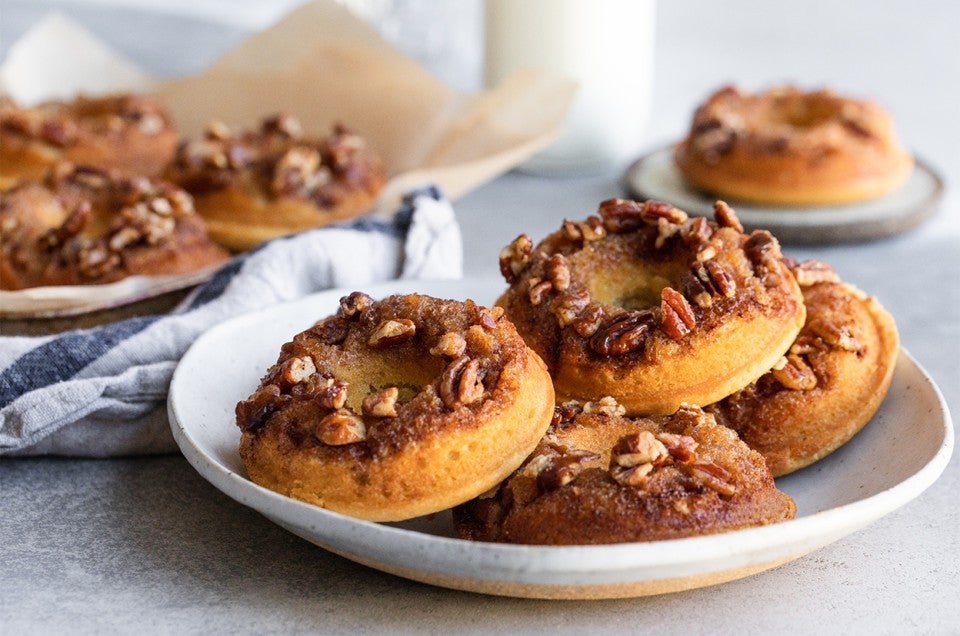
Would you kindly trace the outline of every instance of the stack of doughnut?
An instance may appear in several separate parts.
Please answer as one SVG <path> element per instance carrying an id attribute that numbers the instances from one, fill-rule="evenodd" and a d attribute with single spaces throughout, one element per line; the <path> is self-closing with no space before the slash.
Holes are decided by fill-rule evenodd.
<path id="1" fill-rule="evenodd" d="M 597 544 L 682 538 L 780 522 L 796 515 L 796 503 L 777 488 L 773 477 L 806 466 L 848 441 L 873 415 L 889 386 L 899 344 L 893 321 L 877 302 L 842 281 L 828 265 L 815 261 L 799 263 L 782 255 L 778 241 L 765 230 L 746 234 L 731 207 L 717 201 L 714 220 L 693 218 L 667 203 L 610 199 L 583 221 L 569 221 L 537 244 L 523 234 L 501 251 L 499 264 L 509 286 L 494 307 L 416 295 L 394 296 L 377 302 L 359 291 L 341 299 L 339 310 L 288 341 L 253 393 L 235 407 L 242 455 L 250 479 L 268 488 L 346 515 L 373 520 L 399 520 L 452 508 L 456 531 L 463 539 L 544 545 Z"/>
<path id="2" fill-rule="evenodd" d="M 210 123 L 203 140 L 181 140 L 169 112 L 154 96 L 117 94 L 22 106 L 5 96 L 0 98 L 0 289 L 11 290 L 50 285 L 87 285 L 114 282 L 131 275 L 180 275 L 221 263 L 229 256 L 225 248 L 237 252 L 269 239 L 366 213 L 386 181 L 382 162 L 361 137 L 338 125 L 324 138 L 305 136 L 298 119 L 280 114 L 265 118 L 257 132 L 232 133 L 222 122 Z"/>
<path id="3" fill-rule="evenodd" d="M 674 161 L 684 179 L 694 187 L 723 198 L 769 205 L 804 206 L 851 203 L 881 196 L 894 190 L 906 180 L 914 164 L 913 158 L 897 140 L 890 115 L 878 104 L 839 95 L 827 89 L 804 91 L 791 86 L 774 88 L 758 93 L 751 93 L 728 86 L 717 91 L 696 109 L 688 135 L 675 148 Z"/>

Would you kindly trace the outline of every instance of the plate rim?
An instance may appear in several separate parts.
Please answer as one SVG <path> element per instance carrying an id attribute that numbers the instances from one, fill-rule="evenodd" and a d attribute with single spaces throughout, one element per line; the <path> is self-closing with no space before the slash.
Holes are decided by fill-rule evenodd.
<path id="1" fill-rule="evenodd" d="M 934 182 L 934 187 L 906 211 L 900 211 L 872 221 L 842 218 L 838 221 L 798 225 L 787 220 L 776 220 L 775 215 L 779 212 L 794 214 L 807 212 L 803 206 L 765 206 L 755 203 L 726 199 L 736 209 L 743 224 L 759 229 L 766 229 L 785 242 L 800 245 L 835 244 L 878 239 L 899 234 L 914 228 L 935 215 L 946 191 L 946 179 L 931 163 L 916 153 L 912 153 L 914 160 L 913 171 L 921 171 Z M 665 193 L 647 192 L 635 184 L 636 177 L 648 163 L 673 151 L 677 141 L 663 145 L 659 145 L 632 161 L 621 176 L 621 185 L 632 197 L 657 199 L 666 198 Z M 810 214 L 821 214 L 825 216 L 852 209 L 868 202 L 864 201 L 832 206 L 810 206 Z M 686 186 L 686 194 L 691 197 L 707 199 L 723 197 L 713 197 Z M 843 229 L 847 235 L 841 239 L 831 232 Z M 879 229 L 885 223 L 891 223 L 889 228 Z M 700 212 L 686 210 L 693 215 Z M 671 161 L 672 170 L 676 170 Z"/>
<path id="2" fill-rule="evenodd" d="M 926 390 L 931 391 L 939 407 L 942 436 L 938 449 L 921 467 L 901 481 L 866 498 L 776 524 L 723 533 L 660 541 L 580 546 L 536 546 L 475 542 L 352 518 L 281 495 L 256 484 L 221 463 L 193 439 L 177 405 L 179 387 L 193 354 L 221 332 L 300 305 L 326 302 L 351 291 L 346 288 L 335 288 L 231 318 L 202 334 L 188 349 L 173 375 L 168 403 L 168 414 L 175 441 L 190 464 L 212 485 L 235 501 L 253 509 L 291 532 L 291 528 L 273 518 L 309 516 L 338 530 L 350 527 L 366 528 L 372 534 L 365 543 L 387 544 L 401 538 L 409 548 L 423 550 L 438 543 L 441 547 L 469 546 L 479 559 L 497 559 L 498 570 L 486 577 L 475 572 L 461 572 L 457 575 L 482 581 L 505 576 L 521 584 L 532 554 L 537 557 L 539 572 L 565 579 L 600 572 L 615 580 L 636 570 L 683 566 L 698 572 L 711 572 L 710 562 L 740 555 L 748 564 L 762 558 L 766 551 L 785 545 L 807 545 L 796 556 L 814 550 L 875 521 L 912 500 L 933 484 L 947 466 L 955 443 L 951 416 L 942 392 L 923 367 L 903 348 L 896 365 L 909 365 L 923 379 Z M 494 278 L 466 278 L 450 281 L 403 280 L 367 285 L 367 293 L 384 295 L 402 290 L 432 293 L 423 287 L 472 290 L 493 283 Z M 704 559 L 704 547 L 723 546 L 735 534 L 750 550 L 721 550 Z M 563 582 L 555 584 L 591 587 L 590 583 Z M 430 570 L 424 567 L 423 571 L 449 575 L 447 570 Z M 318 532 L 316 523 L 309 529 Z M 750 552 L 761 556 L 751 559 Z"/>

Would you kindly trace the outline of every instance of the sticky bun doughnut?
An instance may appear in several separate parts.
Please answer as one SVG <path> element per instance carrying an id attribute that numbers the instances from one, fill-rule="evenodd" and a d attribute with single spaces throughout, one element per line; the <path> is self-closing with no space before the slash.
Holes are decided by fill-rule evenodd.
<path id="1" fill-rule="evenodd" d="M 806 323 L 787 354 L 766 374 L 749 386 L 707 408 L 723 424 L 737 431 L 745 442 L 764 456 L 773 474 L 779 476 L 809 465 L 830 453 L 852 438 L 874 415 L 889 389 L 899 349 L 898 333 L 893 318 L 876 300 L 841 280 L 830 266 L 817 260 L 795 264 L 796 276 L 802 287 L 807 310 Z"/>
<path id="2" fill-rule="evenodd" d="M 557 394 L 564 399 L 592 400 L 604 395 L 614 396 L 630 415 L 670 414 L 686 403 L 705 406 L 739 390 L 769 370 L 788 350 L 803 324 L 805 314 L 801 290 L 783 261 L 777 240 L 765 230 L 746 235 L 733 210 L 720 201 L 716 206 L 716 221 L 693 217 L 666 203 L 612 199 L 599 204 L 599 215 L 579 222 L 565 221 L 560 229 L 535 246 L 526 234 L 518 237 L 500 253 L 500 267 L 510 286 L 498 302 L 531 348 L 541 356 L 552 373 Z"/>
<path id="3" fill-rule="evenodd" d="M 511 543 L 559 545 L 620 543 L 670 539 L 728 531 L 783 521 L 794 517 L 797 507 L 789 496 L 778 490 L 761 456 L 741 442 L 733 431 L 715 423 L 714 418 L 697 407 L 683 406 L 675 415 L 628 419 L 614 399 L 606 398 L 584 404 L 568 403 L 558 407 L 551 427 L 529 458 L 500 487 L 455 509 L 454 518 L 459 536 L 466 539 Z"/>
<path id="4" fill-rule="evenodd" d="M 132 175 L 156 176 L 161 173 L 172 157 L 178 141 L 178 134 L 165 107 L 155 97 L 130 94 L 117 94 L 101 97 L 80 96 L 70 101 L 50 101 L 32 107 L 20 106 L 7 97 L 0 97 L 0 187 L 8 187 L 21 178 L 41 178 L 48 169 L 63 161 L 122 171 Z"/>
<path id="5" fill-rule="evenodd" d="M 84 285 L 114 282 L 132 275 L 163 275 L 188 273 L 227 261 L 229 254 L 209 239 L 202 219 L 194 212 L 190 195 L 171 184 L 142 177 L 131 177 L 102 169 L 64 163 L 55 168 L 42 180 L 25 180 L 0 194 L 0 289 L 11 290 L 50 285 Z"/>
<path id="6" fill-rule="evenodd" d="M 169 178 L 189 191 L 195 198 L 198 211 L 207 221 L 212 238 L 233 250 L 245 250 L 265 240 L 347 219 L 368 211 L 386 181 L 382 161 L 360 136 L 339 125 L 325 139 L 305 136 L 299 121 L 291 116 L 277 115 L 263 120 L 260 130 L 234 133 L 222 123 L 214 122 L 207 127 L 204 139 L 181 144 L 167 174 Z"/>
<path id="7" fill-rule="evenodd" d="M 272 490 L 350 516 L 377 521 L 400 520 L 444 510 L 489 490 L 517 468 L 543 436 L 552 418 L 554 393 L 543 362 L 527 347 L 499 308 L 483 308 L 470 301 L 441 300 L 421 295 L 399 295 L 376 301 L 357 291 L 341 299 L 340 310 L 283 344 L 277 363 L 269 369 L 255 392 L 236 407 L 236 421 L 242 431 L 240 453 L 251 480 Z"/>
<path id="8" fill-rule="evenodd" d="M 717 196 L 763 204 L 794 205 L 844 204 L 876 197 L 892 191 L 906 180 L 913 166 L 913 157 L 898 143 L 890 115 L 877 103 L 840 96 L 827 89 L 805 92 L 793 87 L 776 88 L 754 94 L 741 91 L 733 87 L 725 87 L 716 92 L 695 110 L 689 134 L 675 149 L 675 162 L 681 174 L 691 185 Z"/>

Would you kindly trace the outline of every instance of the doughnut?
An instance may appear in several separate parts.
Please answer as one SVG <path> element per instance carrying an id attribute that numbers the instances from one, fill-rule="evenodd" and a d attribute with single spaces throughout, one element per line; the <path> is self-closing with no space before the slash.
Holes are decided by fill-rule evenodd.
<path id="1" fill-rule="evenodd" d="M 599 214 L 582 221 L 567 221 L 535 247 L 528 235 L 522 234 L 500 252 L 500 268 L 510 286 L 498 301 L 526 341 L 543 359 L 553 376 L 556 393 L 564 399 L 590 400 L 611 395 L 632 415 L 670 414 L 686 403 L 700 406 L 710 404 L 749 384 L 770 369 L 788 350 L 803 324 L 805 312 L 802 295 L 793 275 L 783 263 L 778 241 L 765 230 L 746 235 L 733 210 L 721 201 L 716 204 L 716 222 L 701 217 L 689 218 L 683 211 L 663 202 L 611 199 L 599 204 Z"/>
<path id="2" fill-rule="evenodd" d="M 674 161 L 684 179 L 694 187 L 720 197 L 763 204 L 805 206 L 827 204 L 842 204 L 874 198 L 892 191 L 906 180 L 914 164 L 913 157 L 898 143 L 890 115 L 876 103 L 843 97 L 827 89 L 805 92 L 793 87 L 781 87 L 754 94 L 728 86 L 717 91 L 696 109 L 688 136 L 675 147 Z"/>
<path id="3" fill-rule="evenodd" d="M 806 261 L 795 266 L 797 278 L 802 287 L 807 311 L 806 323 L 785 357 L 756 382 L 707 408 L 719 422 L 735 430 L 749 446 L 763 455 L 775 477 L 807 466 L 829 454 L 853 437 L 874 415 L 889 389 L 899 350 L 898 332 L 893 318 L 876 300 L 841 280 L 829 265 L 818 261 Z"/>
<path id="4" fill-rule="evenodd" d="M 273 491 L 353 517 L 376 521 L 396 521 L 444 510 L 489 490 L 519 466 L 543 436 L 552 419 L 554 395 L 549 375 L 540 359 L 524 343 L 499 308 L 483 308 L 470 301 L 443 300 L 417 294 L 392 296 L 377 302 L 359 291 L 342 298 L 339 311 L 297 335 L 282 347 L 277 363 L 268 370 L 254 394 L 236 406 L 236 420 L 241 432 L 240 454 L 252 481 Z"/>
<path id="5" fill-rule="evenodd" d="M 499 487 L 453 510 L 457 533 L 464 539 L 510 543 L 558 545 L 601 544 L 662 540 L 722 532 L 783 521 L 795 516 L 796 506 L 792 498 L 777 489 L 762 457 L 698 407 L 683 406 L 674 415 L 629 419 L 615 400 L 605 398 L 581 405 L 573 401 L 558 407 L 551 427 L 527 461 Z"/>
<path id="6" fill-rule="evenodd" d="M 207 126 L 204 139 L 181 143 L 166 176 L 194 195 L 198 212 L 206 219 L 212 238 L 233 250 L 242 251 L 268 239 L 344 220 L 368 211 L 386 180 L 381 160 L 367 145 L 364 139 L 338 124 L 326 138 L 306 138 L 298 120 L 289 116 L 277 115 L 264 119 L 259 130 L 234 134 L 222 123 L 214 122 Z"/>
<path id="7" fill-rule="evenodd" d="M 187 193 L 168 183 L 143 177 L 132 177 L 103 169 L 64 163 L 51 170 L 43 180 L 24 180 L 0 195 L 0 289 L 11 290 L 54 285 L 88 285 L 114 282 L 132 275 L 168 275 L 189 273 L 224 262 L 230 255 L 208 238 L 202 219 L 194 212 L 191 199 Z"/>
<path id="8" fill-rule="evenodd" d="M 178 140 L 178 134 L 165 107 L 155 97 L 133 94 L 116 94 L 102 97 L 79 96 L 70 101 L 50 101 L 31 107 L 20 106 L 8 97 L 0 97 L 0 187 L 8 187 L 21 178 L 42 178 L 46 171 L 62 161 L 124 171 L 132 175 L 155 176 L 161 173 L 173 156 Z"/>

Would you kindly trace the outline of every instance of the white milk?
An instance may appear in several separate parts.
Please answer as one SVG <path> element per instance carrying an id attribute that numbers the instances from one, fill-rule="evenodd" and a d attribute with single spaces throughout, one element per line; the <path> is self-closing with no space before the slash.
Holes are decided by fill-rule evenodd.
<path id="1" fill-rule="evenodd" d="M 564 133 L 557 142 L 522 165 L 525 170 L 541 174 L 568 174 L 597 171 L 631 158 L 640 148 L 649 114 L 652 83 L 655 22 L 655 0 L 486 0 L 485 80 L 488 87 L 495 85 L 519 68 L 534 68 L 557 73 L 578 81 L 580 88 L 567 120 Z"/>

